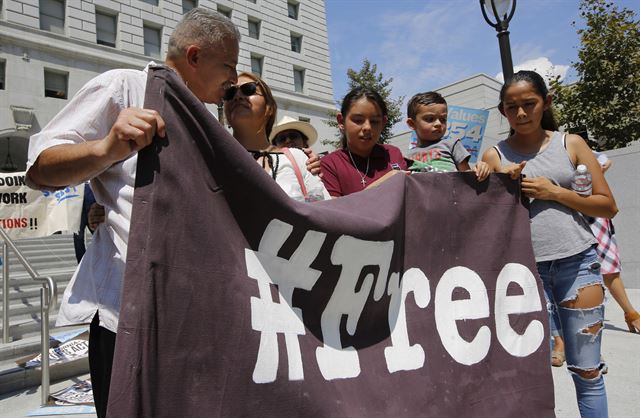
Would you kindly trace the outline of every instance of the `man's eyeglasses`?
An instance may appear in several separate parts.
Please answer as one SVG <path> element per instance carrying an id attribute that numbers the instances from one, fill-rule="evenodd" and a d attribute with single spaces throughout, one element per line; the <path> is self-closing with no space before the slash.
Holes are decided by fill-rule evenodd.
<path id="1" fill-rule="evenodd" d="M 234 85 L 226 89 L 224 95 L 223 100 L 228 101 L 233 100 L 236 95 L 238 90 L 240 90 L 244 96 L 248 97 L 254 95 L 262 95 L 258 91 L 258 86 L 256 82 L 249 82 L 241 85 Z"/>

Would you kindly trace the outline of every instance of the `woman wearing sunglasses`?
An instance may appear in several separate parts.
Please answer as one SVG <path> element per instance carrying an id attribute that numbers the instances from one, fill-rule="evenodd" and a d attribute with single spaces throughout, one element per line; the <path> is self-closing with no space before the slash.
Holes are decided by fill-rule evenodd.
<path id="1" fill-rule="evenodd" d="M 233 135 L 243 147 L 253 154 L 257 161 L 272 177 L 289 196 L 300 201 L 313 201 L 329 199 L 329 195 L 320 179 L 309 172 L 308 162 L 309 158 L 302 150 L 295 148 L 278 148 L 270 144 L 269 139 L 276 118 L 277 106 L 270 89 L 262 79 L 254 74 L 244 72 L 238 75 L 238 84 L 227 89 L 224 96 L 224 105 L 225 117 L 233 131 Z"/>

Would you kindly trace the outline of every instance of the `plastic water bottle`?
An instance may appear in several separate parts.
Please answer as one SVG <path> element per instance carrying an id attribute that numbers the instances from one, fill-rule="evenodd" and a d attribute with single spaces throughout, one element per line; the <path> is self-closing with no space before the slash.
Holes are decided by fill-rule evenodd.
<path id="1" fill-rule="evenodd" d="M 591 175 L 585 165 L 578 165 L 573 178 L 571 185 L 573 190 L 580 195 L 585 196 L 590 196 L 592 193 L 592 180 Z"/>

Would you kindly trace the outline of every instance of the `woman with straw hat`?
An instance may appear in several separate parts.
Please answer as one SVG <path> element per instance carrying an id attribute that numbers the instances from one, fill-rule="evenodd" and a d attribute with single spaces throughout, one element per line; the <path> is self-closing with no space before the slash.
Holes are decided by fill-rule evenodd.
<path id="1" fill-rule="evenodd" d="M 318 135 L 316 129 L 308 122 L 298 120 L 289 116 L 284 116 L 273 129 L 270 136 L 270 140 L 272 144 L 278 147 L 299 148 L 308 148 L 316 142 Z"/>

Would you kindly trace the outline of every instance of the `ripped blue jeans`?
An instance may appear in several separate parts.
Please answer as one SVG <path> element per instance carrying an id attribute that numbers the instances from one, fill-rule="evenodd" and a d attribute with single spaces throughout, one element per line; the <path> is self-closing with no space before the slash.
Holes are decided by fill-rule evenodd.
<path id="1" fill-rule="evenodd" d="M 594 379 L 587 379 L 577 374 L 574 370 L 601 370 L 603 366 L 600 354 L 602 331 L 604 323 L 604 302 L 594 308 L 567 308 L 560 305 L 564 302 L 575 300 L 580 289 L 593 285 L 600 285 L 604 290 L 604 284 L 597 255 L 594 246 L 578 254 L 561 259 L 537 263 L 537 268 L 543 283 L 548 309 L 552 336 L 562 335 L 565 343 L 565 353 L 568 367 L 573 377 L 581 417 L 608 417 L 607 401 L 604 380 L 600 371 Z M 599 323 L 602 327 L 594 333 L 587 329 Z"/>

